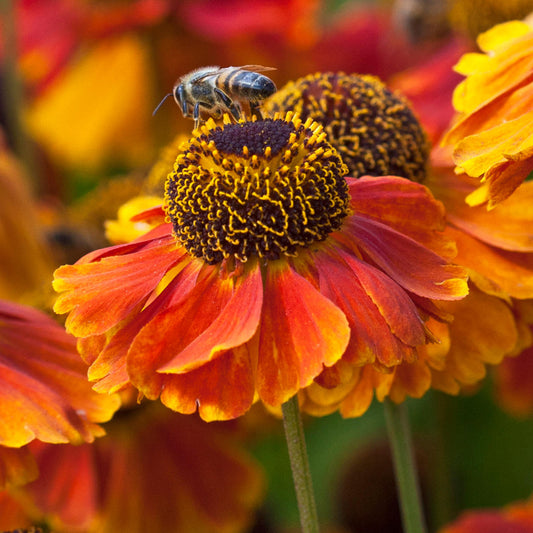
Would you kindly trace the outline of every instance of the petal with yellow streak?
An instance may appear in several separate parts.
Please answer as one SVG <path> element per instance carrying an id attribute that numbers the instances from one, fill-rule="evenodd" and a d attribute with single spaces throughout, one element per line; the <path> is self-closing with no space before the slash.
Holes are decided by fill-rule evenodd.
<path id="1" fill-rule="evenodd" d="M 342 356 L 349 342 L 350 332 L 349 324 L 343 312 L 303 277 L 297 273 L 286 263 L 279 261 L 268 265 L 266 275 L 263 311 L 259 332 L 256 385 L 259 396 L 266 404 L 277 407 L 297 393 L 299 389 L 308 386 L 321 371 L 324 365 L 331 366 Z"/>
<path id="2" fill-rule="evenodd" d="M 106 250 L 108 255 L 95 262 L 79 262 L 74 265 L 64 265 L 55 271 L 54 288 L 59 294 L 54 309 L 58 313 L 70 312 L 66 322 L 67 330 L 78 337 L 84 337 L 101 334 L 125 319 L 133 309 L 148 298 L 168 270 L 183 259 L 185 252 L 177 246 L 172 234 L 167 237 L 137 244 L 112 247 Z M 118 251 L 127 250 L 123 255 L 110 255 L 115 248 Z"/>

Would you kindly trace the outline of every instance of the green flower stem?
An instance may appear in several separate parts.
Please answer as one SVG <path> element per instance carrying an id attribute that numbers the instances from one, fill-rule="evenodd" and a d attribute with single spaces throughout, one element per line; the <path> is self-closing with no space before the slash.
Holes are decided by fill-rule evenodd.
<path id="1" fill-rule="evenodd" d="M 403 523 L 405 533 L 426 533 L 426 528 L 424 520 L 413 449 L 406 408 L 404 403 L 395 404 L 387 398 L 384 403 L 385 414 L 389 438 L 392 450 L 393 461 Z"/>
<path id="2" fill-rule="evenodd" d="M 311 474 L 307 455 L 305 439 L 298 401 L 297 395 L 296 395 L 282 405 L 283 418 L 288 450 L 299 511 L 302 529 L 302 533 L 319 533 L 318 518 L 312 484 Z"/>

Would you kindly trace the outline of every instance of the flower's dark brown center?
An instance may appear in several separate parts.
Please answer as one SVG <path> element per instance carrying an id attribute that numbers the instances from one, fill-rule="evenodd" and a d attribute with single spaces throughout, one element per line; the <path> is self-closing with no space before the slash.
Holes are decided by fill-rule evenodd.
<path id="1" fill-rule="evenodd" d="M 323 240 L 332 232 L 339 229 L 349 210 L 349 198 L 345 176 L 347 169 L 339 155 L 326 140 L 326 136 L 319 125 L 309 120 L 304 123 L 291 112 L 283 119 L 277 118 L 254 122 L 241 122 L 217 127 L 213 121 L 208 121 L 190 141 L 186 150 L 178 156 L 173 172 L 168 175 L 165 194 L 165 210 L 172 223 L 175 236 L 191 254 L 213 264 L 232 257 L 243 262 L 254 256 L 274 260 L 284 255 L 296 255 L 301 248 Z"/>
<path id="2" fill-rule="evenodd" d="M 318 73 L 300 79 L 287 85 L 268 99 L 263 107 L 266 113 L 294 111 L 304 120 L 310 118 L 323 126 L 329 141 L 339 152 L 352 177 L 392 175 L 401 176 L 419 182 L 424 180 L 429 152 L 429 146 L 425 135 L 417 119 L 404 98 L 386 88 L 380 80 L 372 76 L 348 75 L 341 73 Z"/>

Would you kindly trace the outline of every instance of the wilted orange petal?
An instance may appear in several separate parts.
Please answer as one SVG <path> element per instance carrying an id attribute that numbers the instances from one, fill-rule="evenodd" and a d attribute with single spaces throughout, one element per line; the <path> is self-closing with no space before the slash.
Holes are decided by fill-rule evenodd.
<path id="1" fill-rule="evenodd" d="M 520 154 L 516 157 L 510 157 L 506 160 L 492 167 L 486 174 L 486 179 L 489 185 L 489 190 L 490 198 L 488 208 L 491 209 L 500 202 L 506 199 L 523 183 L 525 178 L 533 171 L 533 147 L 526 150 L 521 150 Z M 533 135 L 530 140 L 533 141 Z"/>
<path id="2" fill-rule="evenodd" d="M 67 330 L 80 338 L 103 333 L 124 319 L 133 308 L 148 297 L 155 288 L 167 270 L 182 259 L 184 252 L 177 246 L 174 237 L 170 236 L 151 242 L 128 247 L 130 253 L 102 258 L 99 262 L 61 266 L 55 271 L 54 289 L 60 293 L 53 309 L 58 313 L 70 312 L 66 322 Z"/>
<path id="3" fill-rule="evenodd" d="M 343 312 L 315 289 L 311 283 L 295 272 L 287 265 L 281 262 L 269 264 L 266 275 L 263 311 L 259 334 L 257 373 L 257 390 L 261 399 L 268 405 L 279 406 L 295 394 L 299 389 L 309 385 L 322 369 L 323 365 L 331 366 L 342 356 L 348 344 L 350 333 L 348 322 Z"/>
<path id="4" fill-rule="evenodd" d="M 353 240 L 364 254 L 395 281 L 407 290 L 423 297 L 441 300 L 454 300 L 462 298 L 469 292 L 466 281 L 466 273 L 462 267 L 449 264 L 442 258 L 412 239 L 378 222 L 356 215 L 349 218 L 344 227 L 349 231 Z"/>

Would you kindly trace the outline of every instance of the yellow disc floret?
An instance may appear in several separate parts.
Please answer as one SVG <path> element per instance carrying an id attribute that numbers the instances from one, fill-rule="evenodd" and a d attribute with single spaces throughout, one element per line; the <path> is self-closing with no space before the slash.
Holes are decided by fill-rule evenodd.
<path id="1" fill-rule="evenodd" d="M 213 264 L 232 257 L 244 263 L 253 256 L 274 260 L 284 255 L 297 255 L 299 249 L 325 239 L 332 232 L 339 229 L 349 210 L 348 190 L 344 177 L 348 171 L 336 150 L 328 143 L 321 126 L 309 120 L 304 123 L 291 112 L 283 118 L 276 117 L 262 121 L 246 121 L 218 126 L 211 120 L 196 131 L 186 150 L 178 156 L 173 171 L 168 177 L 165 189 L 165 210 L 172 224 L 176 238 L 193 255 Z"/>

